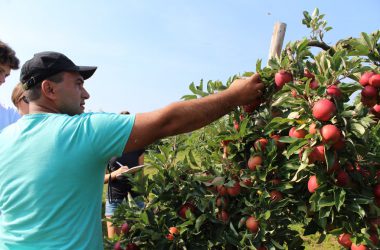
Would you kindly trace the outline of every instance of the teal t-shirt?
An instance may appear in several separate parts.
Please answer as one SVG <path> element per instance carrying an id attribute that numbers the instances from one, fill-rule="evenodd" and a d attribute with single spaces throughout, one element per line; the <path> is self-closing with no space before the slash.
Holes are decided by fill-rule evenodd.
<path id="1" fill-rule="evenodd" d="M 71 116 L 60 114 L 33 114 L 24 116 L 17 122 L 1 131 L 0 138 L 0 249 L 24 250 L 33 249 L 76 249 L 103 249 L 101 218 L 102 195 L 105 169 L 108 161 L 112 156 L 121 155 L 131 132 L 135 120 L 135 115 L 121 115 L 106 113 L 86 113 L 81 115 Z"/>

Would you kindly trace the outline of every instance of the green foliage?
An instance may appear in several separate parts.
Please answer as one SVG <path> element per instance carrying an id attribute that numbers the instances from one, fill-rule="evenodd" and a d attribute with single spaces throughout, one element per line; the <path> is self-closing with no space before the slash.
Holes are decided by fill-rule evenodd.
<path id="1" fill-rule="evenodd" d="M 192 133 L 164 139 L 149 148 L 149 175 L 134 179 L 146 204 L 144 210 L 139 210 L 133 201 L 119 208 L 112 222 L 118 225 L 127 220 L 132 226 L 130 232 L 107 243 L 111 248 L 112 242 L 119 240 L 123 243 L 133 242 L 143 249 L 254 249 L 264 246 L 268 249 L 304 249 L 304 235 L 319 235 L 318 243 L 339 235 L 344 232 L 352 235 L 351 241 L 375 247 L 369 236 L 378 233 L 377 225 L 372 221 L 380 219 L 379 199 L 373 196 L 373 187 L 379 182 L 378 169 L 380 165 L 380 126 L 375 114 L 359 98 L 354 102 L 349 102 L 362 87 L 358 82 L 362 73 L 371 70 L 378 72 L 380 31 L 369 34 L 362 33 L 360 37 L 340 40 L 332 47 L 323 42 L 324 33 L 331 29 L 317 9 L 311 15 L 305 11 L 303 23 L 311 29 L 311 38 L 289 43 L 278 58 L 273 58 L 263 68 L 261 59 L 257 61 L 256 68 L 266 88 L 260 104 L 252 111 L 240 106 L 228 115 L 208 126 Z M 191 94 L 182 97 L 186 100 L 206 96 L 228 88 L 237 77 L 249 77 L 254 72 L 247 72 L 240 76 L 233 76 L 224 83 L 217 81 L 210 81 L 205 85 L 201 79 L 199 85 L 190 84 Z M 313 114 L 314 103 L 322 99 L 331 100 L 336 109 L 335 115 L 326 121 L 317 120 Z M 338 141 L 330 142 L 323 140 L 321 130 L 324 125 L 335 125 L 340 131 Z M 274 83 L 275 74 L 281 69 L 292 74 L 293 80 L 278 88 Z M 251 216 L 255 217 L 259 224 L 257 232 L 246 228 L 246 220 Z M 308 190 L 310 176 L 316 176 L 318 186 L 314 192 Z M 306 135 L 300 138 L 293 137 L 288 133 L 293 126 L 298 132 L 304 130 Z M 329 95 L 328 90 L 332 87 L 340 89 L 341 96 Z M 168 238 L 170 227 L 177 227 L 181 233 Z M 323 151 L 322 158 L 315 158 L 317 145 Z M 314 46 L 323 49 L 314 55 L 310 49 Z M 261 163 L 250 162 L 254 157 L 262 159 Z M 315 134 L 309 131 L 314 124 L 317 130 Z M 302 230 L 295 230 L 293 225 L 301 225 Z M 346 181 L 340 182 L 342 172 Z M 313 76 L 308 76 L 305 68 Z"/>

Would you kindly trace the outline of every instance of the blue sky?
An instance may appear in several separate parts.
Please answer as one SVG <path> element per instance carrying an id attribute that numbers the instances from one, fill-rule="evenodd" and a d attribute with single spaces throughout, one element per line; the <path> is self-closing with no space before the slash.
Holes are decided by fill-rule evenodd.
<path id="1" fill-rule="evenodd" d="M 58 51 L 68 55 L 77 65 L 97 65 L 98 69 L 94 76 L 85 82 L 85 86 L 92 96 L 86 103 L 86 111 L 97 111 L 118 112 L 122 110 L 128 110 L 134 113 L 150 111 L 179 100 L 182 95 L 189 94 L 188 85 L 192 82 L 198 83 L 200 79 L 226 81 L 229 76 L 255 69 L 256 60 L 262 58 L 265 63 L 267 59 L 274 23 L 278 21 L 288 24 L 284 43 L 304 38 L 309 35 L 307 28 L 301 24 L 303 10 L 311 12 L 317 7 L 326 15 L 326 19 L 333 28 L 325 37 L 325 41 L 331 44 L 342 38 L 359 36 L 360 32 L 371 32 L 380 28 L 380 0 L 347 1 L 339 0 L 291 0 L 285 1 L 275 0 L 221 0 L 217 1 L 195 0 L 190 1 L 178 0 L 133 0 L 68 0 L 64 1 L 42 0 L 0 0 L 1 11 L 0 20 L 0 39 L 12 46 L 22 63 L 29 59 L 37 52 L 49 50 Z M 11 106 L 10 95 L 13 87 L 18 81 L 19 71 L 14 71 L 5 84 L 0 89 L 0 101 Z"/>

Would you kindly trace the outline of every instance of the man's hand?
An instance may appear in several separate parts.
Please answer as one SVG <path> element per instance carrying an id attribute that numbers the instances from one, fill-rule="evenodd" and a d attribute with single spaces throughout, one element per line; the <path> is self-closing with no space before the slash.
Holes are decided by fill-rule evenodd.
<path id="1" fill-rule="evenodd" d="M 124 166 L 120 167 L 120 168 L 116 170 L 111 173 L 111 178 L 114 177 L 116 178 L 122 175 L 129 170 L 129 167 L 127 166 Z"/>
<path id="2" fill-rule="evenodd" d="M 250 77 L 242 79 L 236 79 L 231 85 L 228 90 L 233 91 L 232 93 L 237 96 L 236 97 L 236 105 L 240 106 L 241 105 L 251 104 L 251 103 L 262 95 L 262 92 L 264 88 L 264 84 L 261 81 L 260 76 L 259 74 L 255 74 Z"/>

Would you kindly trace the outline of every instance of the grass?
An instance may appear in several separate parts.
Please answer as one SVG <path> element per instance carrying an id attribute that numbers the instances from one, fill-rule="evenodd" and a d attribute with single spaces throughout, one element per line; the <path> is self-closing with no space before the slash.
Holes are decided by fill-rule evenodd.
<path id="1" fill-rule="evenodd" d="M 313 235 L 306 236 L 302 236 L 304 231 L 304 230 L 301 225 L 297 224 L 299 225 L 294 225 L 291 227 L 299 232 L 300 232 L 301 236 L 304 241 L 304 245 L 306 250 L 337 250 L 341 249 L 334 235 L 327 235 L 324 241 L 320 244 L 317 243 L 320 236 L 319 232 Z"/>

